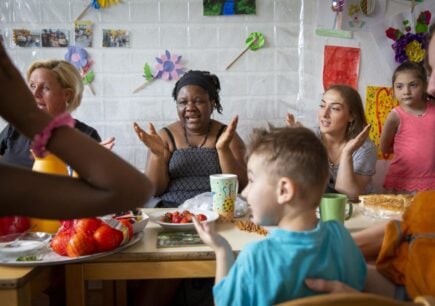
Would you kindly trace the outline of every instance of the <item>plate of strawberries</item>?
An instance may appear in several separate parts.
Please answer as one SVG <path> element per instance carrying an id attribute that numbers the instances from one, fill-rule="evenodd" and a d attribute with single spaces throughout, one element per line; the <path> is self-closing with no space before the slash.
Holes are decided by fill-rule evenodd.
<path id="1" fill-rule="evenodd" d="M 164 228 L 169 229 L 175 230 L 179 230 L 194 229 L 194 225 L 192 221 L 192 217 L 195 216 L 202 223 L 208 223 L 216 221 L 220 217 L 216 212 L 203 210 L 169 210 L 167 211 L 157 211 L 149 214 L 150 220 L 153 222 L 158 224 Z"/>

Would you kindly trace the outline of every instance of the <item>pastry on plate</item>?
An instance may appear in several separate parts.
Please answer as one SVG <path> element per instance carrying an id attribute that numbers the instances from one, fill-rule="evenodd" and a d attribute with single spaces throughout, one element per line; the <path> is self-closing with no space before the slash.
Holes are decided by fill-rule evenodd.
<path id="1" fill-rule="evenodd" d="M 405 210 L 409 207 L 413 199 L 413 195 L 405 194 L 372 194 L 370 195 L 365 195 L 359 196 L 362 208 L 365 213 L 373 216 L 386 217 L 391 217 L 398 216 L 402 215 Z"/>

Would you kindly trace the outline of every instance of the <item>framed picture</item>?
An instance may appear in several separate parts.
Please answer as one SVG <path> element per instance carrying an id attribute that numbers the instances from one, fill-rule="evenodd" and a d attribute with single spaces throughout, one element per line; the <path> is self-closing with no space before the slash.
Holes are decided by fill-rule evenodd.
<path id="1" fill-rule="evenodd" d="M 256 14 L 256 5 L 255 0 L 203 0 L 203 12 L 204 16 L 232 15 L 245 14 Z"/>
<path id="2" fill-rule="evenodd" d="M 122 47 L 129 47 L 130 45 L 130 39 L 129 34 L 127 30 L 117 29 L 103 29 L 103 39 L 102 46 L 105 47 L 115 47 L 113 48 Z"/>
<path id="3" fill-rule="evenodd" d="M 93 25 L 92 21 L 76 21 L 75 24 L 74 34 L 75 36 L 75 45 L 84 48 L 88 47 L 92 47 L 93 35 Z"/>
<path id="4" fill-rule="evenodd" d="M 70 39 L 69 36 L 69 32 L 68 30 L 60 29 L 42 29 L 41 35 L 41 39 L 42 47 L 67 47 L 69 44 Z"/>
<path id="5" fill-rule="evenodd" d="M 13 29 L 12 41 L 12 45 L 25 48 L 36 47 L 41 47 L 41 35 L 40 31 L 35 30 L 23 29 Z"/>

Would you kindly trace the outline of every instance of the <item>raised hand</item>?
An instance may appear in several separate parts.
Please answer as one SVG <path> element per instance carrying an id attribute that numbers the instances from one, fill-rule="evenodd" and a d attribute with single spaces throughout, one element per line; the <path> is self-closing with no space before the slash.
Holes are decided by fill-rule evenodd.
<path id="1" fill-rule="evenodd" d="M 354 138 L 349 140 L 344 147 L 343 150 L 344 153 L 353 154 L 366 140 L 368 136 L 370 131 L 371 125 L 366 125 L 364 129 Z"/>
<path id="2" fill-rule="evenodd" d="M 294 115 L 291 113 L 287 113 L 286 120 L 287 126 L 292 127 L 302 127 L 303 125 L 295 119 Z"/>
<path id="3" fill-rule="evenodd" d="M 148 123 L 148 128 L 150 132 L 148 133 L 144 130 L 135 122 L 133 126 L 134 128 L 136 133 L 141 141 L 150 149 L 151 153 L 157 156 L 164 156 L 165 150 L 165 145 L 163 141 L 156 131 L 156 130 L 152 123 Z"/>
<path id="4" fill-rule="evenodd" d="M 228 125 L 224 132 L 221 135 L 218 140 L 216 144 L 216 148 L 217 150 L 221 150 L 227 148 L 229 148 L 229 146 L 234 136 L 237 127 L 238 121 L 238 116 L 235 116 Z"/>
<path id="5" fill-rule="evenodd" d="M 113 137 L 109 137 L 111 138 L 108 138 L 100 142 L 100 146 L 101 145 L 110 150 L 114 147 L 115 143 L 115 138 Z"/>

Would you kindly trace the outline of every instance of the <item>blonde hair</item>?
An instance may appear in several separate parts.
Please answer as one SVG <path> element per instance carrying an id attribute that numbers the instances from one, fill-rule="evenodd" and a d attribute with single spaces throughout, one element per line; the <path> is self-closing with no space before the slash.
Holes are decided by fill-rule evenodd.
<path id="1" fill-rule="evenodd" d="M 84 86 L 83 87 L 82 79 L 78 71 L 75 66 L 68 62 L 63 60 L 48 60 L 44 61 L 36 61 L 32 63 L 28 69 L 26 76 L 27 81 L 29 82 L 31 74 L 37 69 L 42 68 L 48 69 L 54 72 L 62 88 L 66 89 L 70 89 L 72 92 L 72 98 L 67 102 L 66 111 L 71 112 L 75 110 L 79 106 L 81 102 Z"/>

